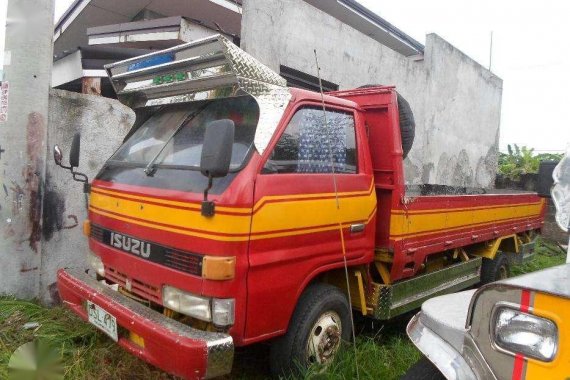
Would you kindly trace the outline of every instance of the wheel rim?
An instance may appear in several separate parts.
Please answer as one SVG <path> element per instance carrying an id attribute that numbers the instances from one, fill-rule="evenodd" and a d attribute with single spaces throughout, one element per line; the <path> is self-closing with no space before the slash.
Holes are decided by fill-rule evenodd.
<path id="1" fill-rule="evenodd" d="M 320 316 L 312 327 L 308 338 L 306 351 L 307 355 L 307 362 L 311 364 L 317 363 L 322 365 L 330 363 L 334 357 L 340 346 L 342 333 L 342 324 L 339 315 L 333 311 L 328 311 Z"/>
<path id="2" fill-rule="evenodd" d="M 508 273 L 507 269 L 505 265 L 503 265 L 499 267 L 498 276 L 497 280 L 501 280 L 509 278 L 508 277 Z"/>

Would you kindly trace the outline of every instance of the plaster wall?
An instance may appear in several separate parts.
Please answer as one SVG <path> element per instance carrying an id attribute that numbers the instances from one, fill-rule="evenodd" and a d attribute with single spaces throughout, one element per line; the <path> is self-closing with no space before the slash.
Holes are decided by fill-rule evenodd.
<path id="1" fill-rule="evenodd" d="M 3 0 L 0 7 L 7 11 L 8 27 L 1 24 L 0 28 L 5 29 L 5 61 L 0 64 L 3 68 L 0 93 L 0 261 L 0 294 L 9 294 L 21 298 L 37 297 L 42 257 L 41 225 L 42 195 L 45 173 L 46 131 L 48 112 L 48 95 L 52 60 L 53 0 Z"/>
<path id="2" fill-rule="evenodd" d="M 64 152 L 64 164 L 68 164 L 68 156 L 73 137 L 76 132 L 81 132 L 81 150 L 79 171 L 84 173 L 92 180 L 108 157 L 118 148 L 136 118 L 132 110 L 113 99 L 58 90 L 51 90 L 49 104 L 49 118 L 47 142 L 48 150 L 42 226 L 42 256 L 40 284 L 40 299 L 47 304 L 57 301 L 56 282 L 56 273 L 59 268 L 68 267 L 88 267 L 86 262 L 87 240 L 82 232 L 82 224 L 87 217 L 86 200 L 82 184 L 73 180 L 71 174 L 53 163 L 52 147 L 57 143 Z"/>
<path id="3" fill-rule="evenodd" d="M 241 47 L 279 73 L 280 64 L 317 76 L 313 50 L 317 50 L 323 79 L 339 84 L 340 89 L 348 89 L 367 84 L 395 85 L 400 93 L 410 102 L 416 119 L 416 141 L 405 163 L 406 182 L 410 184 L 426 183 L 476 187 L 493 187 L 497 161 L 502 89 L 502 80 L 435 34 L 428 34 L 423 57 L 405 57 L 305 2 L 301 0 L 243 0 Z"/>

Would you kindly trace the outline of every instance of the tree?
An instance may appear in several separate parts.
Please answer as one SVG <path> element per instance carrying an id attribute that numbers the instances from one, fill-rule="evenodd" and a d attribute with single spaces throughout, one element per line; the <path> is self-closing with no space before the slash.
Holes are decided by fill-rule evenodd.
<path id="1" fill-rule="evenodd" d="M 548 160 L 558 161 L 562 158 L 562 154 L 546 153 L 535 155 L 533 148 L 528 148 L 525 146 L 520 147 L 516 144 L 514 144 L 514 152 L 510 143 L 507 147 L 508 149 L 508 153 L 500 153 L 499 156 L 498 165 L 499 173 L 513 180 L 519 180 L 521 175 L 532 173 L 537 173 L 541 161 Z"/>

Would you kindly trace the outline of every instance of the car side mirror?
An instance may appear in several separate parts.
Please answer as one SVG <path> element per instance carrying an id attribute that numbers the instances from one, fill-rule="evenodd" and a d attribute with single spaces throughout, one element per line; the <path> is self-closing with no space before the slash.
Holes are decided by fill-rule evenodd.
<path id="1" fill-rule="evenodd" d="M 69 159 L 70 166 L 74 168 L 79 166 L 80 148 L 80 140 L 81 136 L 79 132 L 78 132 L 74 135 L 73 140 L 71 146 L 70 152 Z"/>
<path id="2" fill-rule="evenodd" d="M 229 172 L 232 154 L 235 130 L 235 125 L 233 121 L 228 119 L 223 119 L 210 122 L 206 127 L 201 156 L 200 169 L 202 174 L 208 177 L 208 185 L 204 192 L 204 199 L 202 203 L 202 215 L 209 217 L 213 216 L 215 207 L 213 202 L 207 200 L 208 193 L 212 186 L 213 178 L 225 177 Z"/>

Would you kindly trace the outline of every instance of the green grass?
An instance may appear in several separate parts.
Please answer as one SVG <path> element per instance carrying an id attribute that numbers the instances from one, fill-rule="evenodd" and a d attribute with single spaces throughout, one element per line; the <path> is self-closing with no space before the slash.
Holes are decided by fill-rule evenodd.
<path id="1" fill-rule="evenodd" d="M 91 326 L 85 323 L 63 307 L 45 308 L 34 302 L 17 300 L 12 298 L 0 298 L 0 379 L 7 379 L 7 366 L 12 352 L 21 345 L 32 340 L 37 339 L 48 343 L 61 352 L 65 368 L 65 378 L 70 379 L 174 379 L 168 375 L 125 352 L 104 335 Z M 405 327 L 411 315 L 407 315 L 386 323 L 364 319 L 357 320 L 356 359 L 358 363 L 360 379 L 398 379 L 414 363 L 420 358 L 420 354 L 406 336 Z M 233 373 L 225 378 L 229 379 L 264 379 L 268 377 L 268 345 L 261 344 L 237 350 Z M 537 244 L 537 253 L 532 261 L 512 268 L 512 275 L 518 275 L 565 263 L 565 252 L 555 244 L 539 240 Z M 308 370 L 304 377 L 308 379 L 325 379 L 338 380 L 355 378 L 355 358 L 353 345 L 346 345 L 332 365 L 324 372 L 320 372 L 313 368 Z M 27 322 L 38 322 L 41 326 L 35 330 L 25 330 L 21 327 Z"/>

